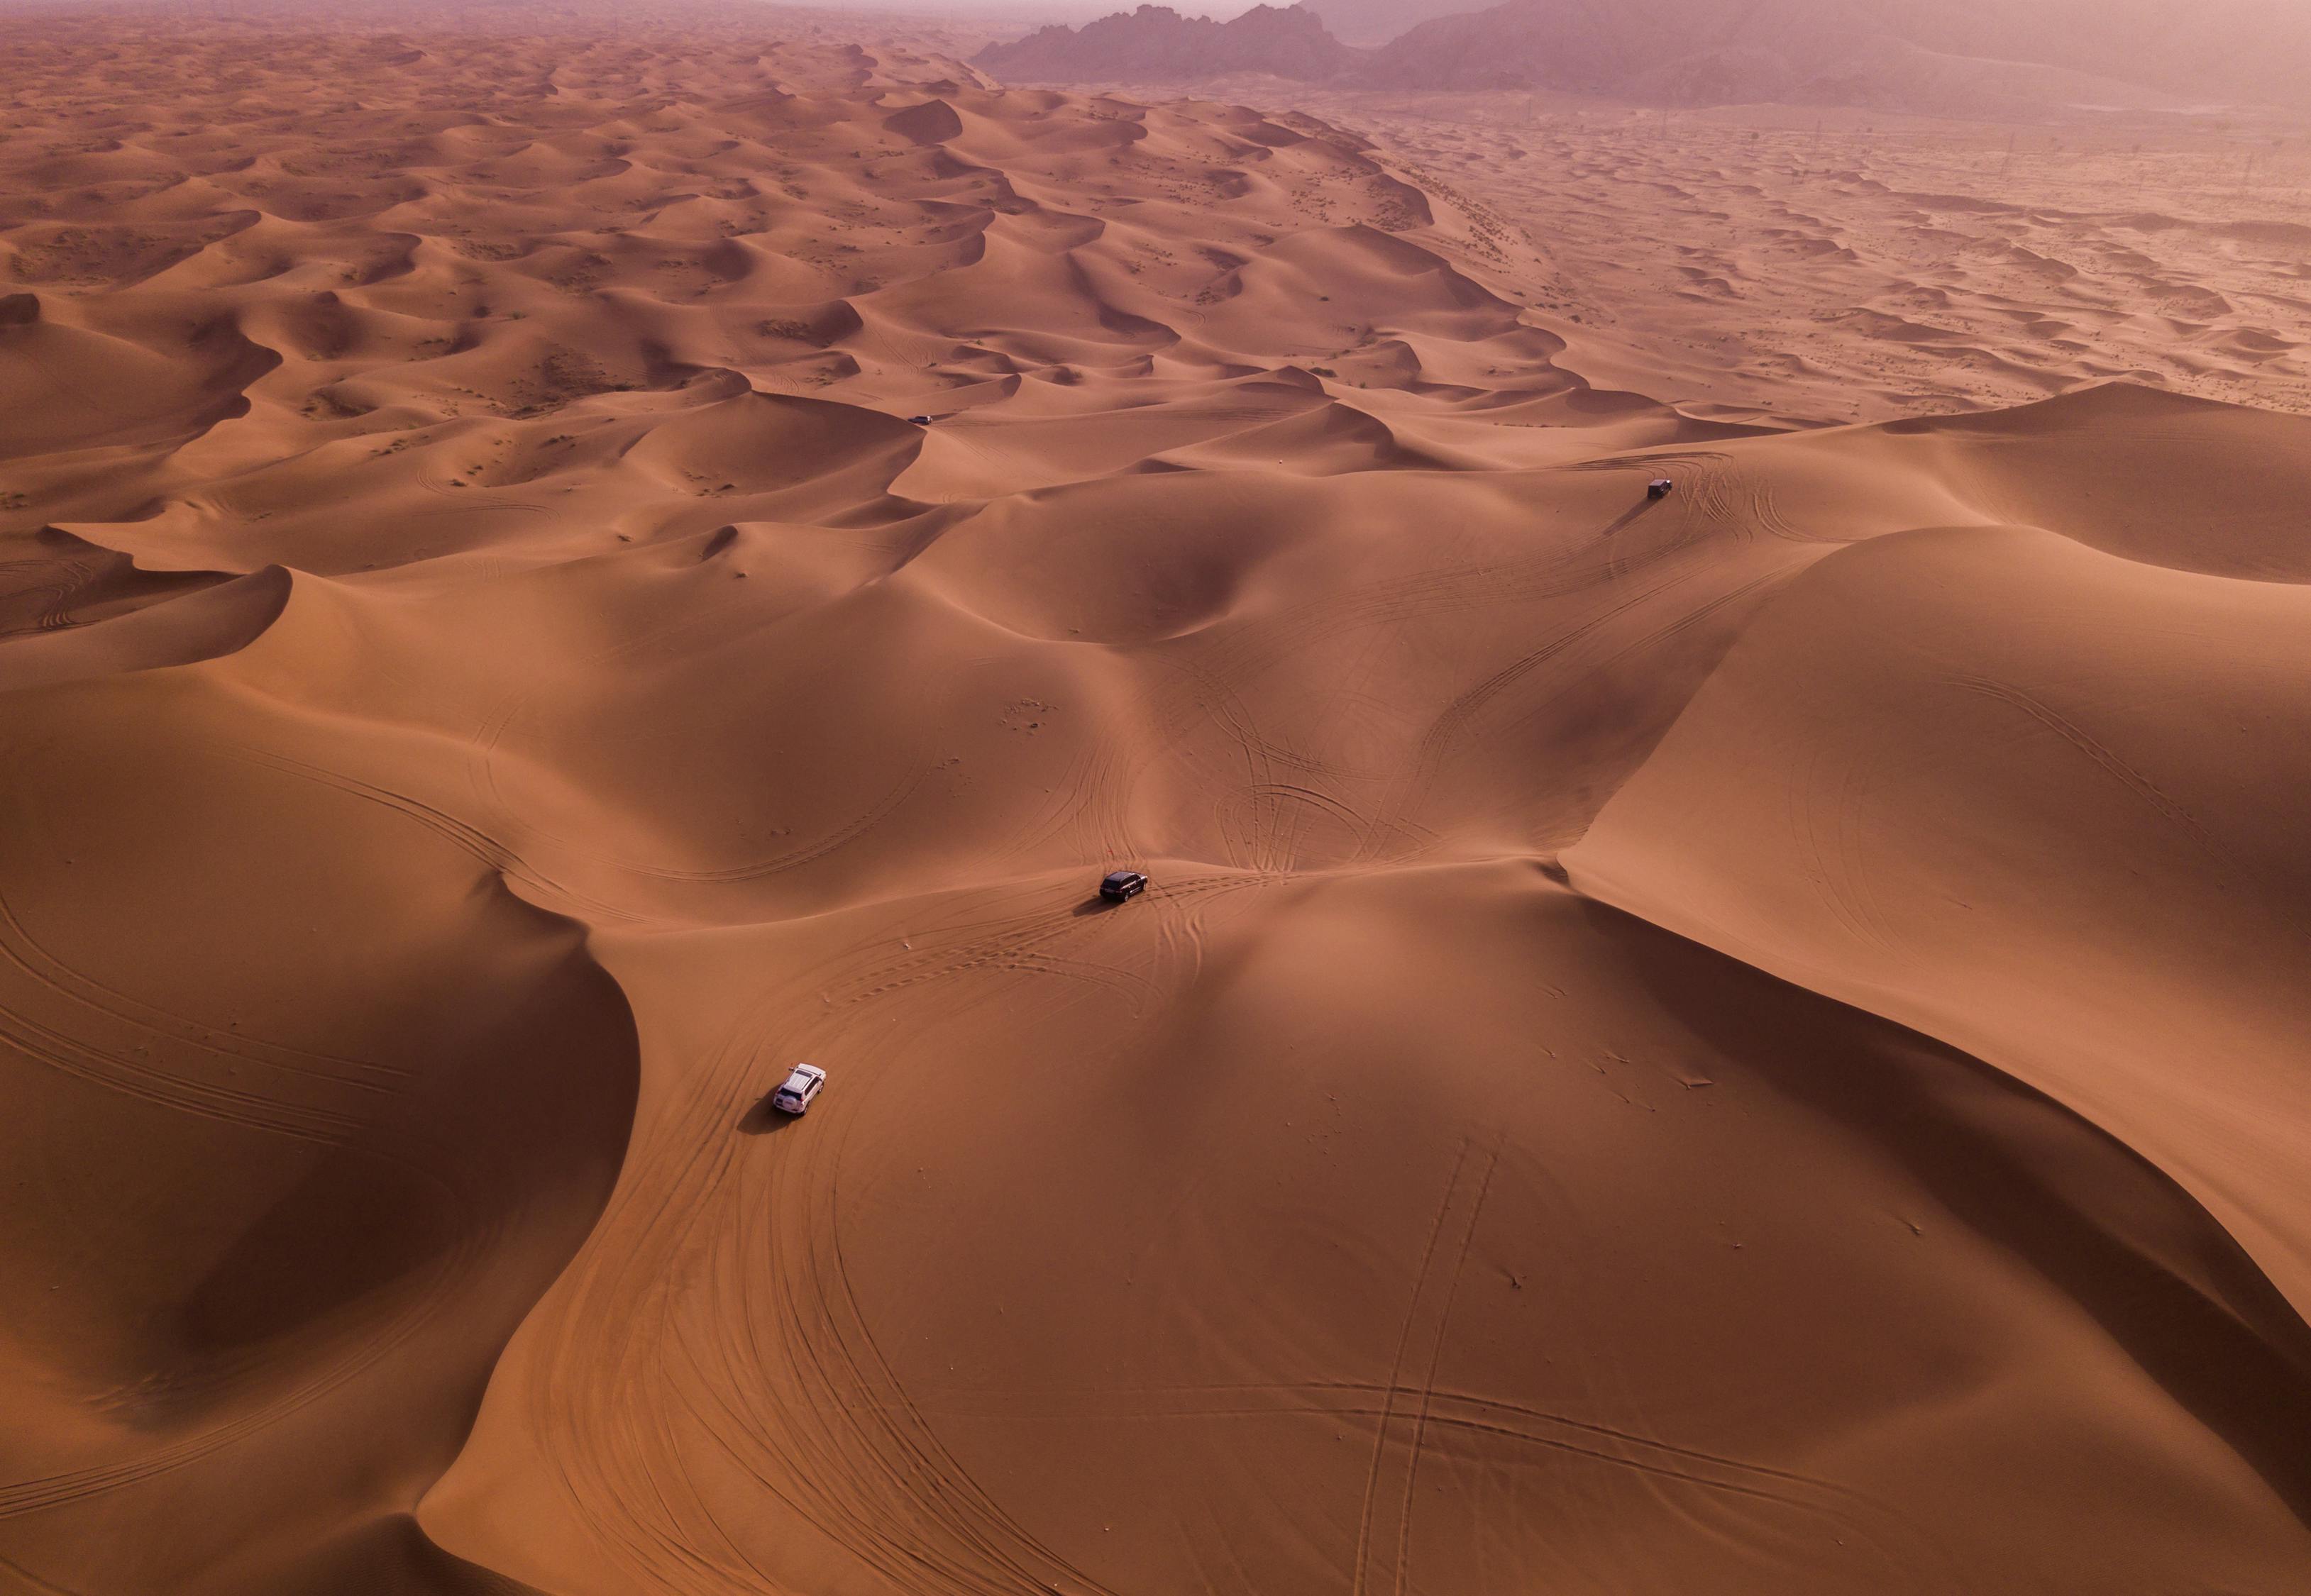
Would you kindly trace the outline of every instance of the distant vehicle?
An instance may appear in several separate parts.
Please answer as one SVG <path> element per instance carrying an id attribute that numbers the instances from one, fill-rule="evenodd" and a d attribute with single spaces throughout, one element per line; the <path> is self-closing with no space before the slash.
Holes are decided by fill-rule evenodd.
<path id="1" fill-rule="evenodd" d="M 933 423 L 934 418 L 929 415 L 919 415 L 909 418 L 911 424 L 920 426 L 928 426 Z"/>
<path id="2" fill-rule="evenodd" d="M 1099 896 L 1112 903 L 1123 903 L 1145 891 L 1150 882 L 1145 874 L 1133 871 L 1118 871 L 1106 875 L 1099 888 Z"/>
<path id="3" fill-rule="evenodd" d="M 1659 499 L 1668 496 L 1674 490 L 1674 481 L 1667 477 L 1652 481 L 1648 486 L 1648 497 L 1653 499 Z"/>
<path id="4" fill-rule="evenodd" d="M 771 1106 L 779 1112 L 798 1116 L 806 1113 L 824 1085 L 825 1075 L 824 1071 L 812 1064 L 802 1063 L 795 1066 L 787 1079 L 772 1095 Z"/>

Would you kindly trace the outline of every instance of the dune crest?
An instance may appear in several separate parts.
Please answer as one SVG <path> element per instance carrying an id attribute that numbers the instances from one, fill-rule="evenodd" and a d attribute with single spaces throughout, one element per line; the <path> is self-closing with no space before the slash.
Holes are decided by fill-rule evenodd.
<path id="1" fill-rule="evenodd" d="M 2037 529 L 1985 527 L 1906 533 L 1841 554 L 1790 586 L 1749 631 L 1644 769 L 1618 794 L 1566 863 L 1578 887 L 1777 973 L 1944 1037 L 2078 1107 L 2193 1189 L 2300 1308 L 2311 1305 L 2311 1221 L 2281 1172 L 2300 1165 L 2307 1077 L 2298 1053 L 2304 860 L 2289 802 L 2311 736 L 2293 699 L 2311 594 L 2295 581 L 2194 578 L 2097 554 Z"/>

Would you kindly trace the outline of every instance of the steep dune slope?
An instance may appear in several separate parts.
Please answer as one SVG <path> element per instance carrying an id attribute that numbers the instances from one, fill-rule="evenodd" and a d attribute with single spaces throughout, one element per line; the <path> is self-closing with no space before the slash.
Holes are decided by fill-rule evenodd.
<path id="1" fill-rule="evenodd" d="M 2299 1305 L 2311 1301 L 2311 1218 L 2287 1171 L 2301 1167 L 2309 1081 L 2302 1065 L 2305 860 L 2293 802 L 2311 745 L 2296 688 L 2311 629 L 2300 585 L 2188 577 L 2110 559 L 2034 529 L 1910 533 L 1818 566 L 1760 619 L 1641 776 L 1620 793 L 1568 862 L 1582 888 L 1789 976 L 1941 1036 L 2084 1110 L 2193 1188 Z"/>
<path id="2" fill-rule="evenodd" d="M 634 1030 L 619 991 L 585 955 L 579 928 L 520 902 L 458 836 L 270 744 L 317 751 L 292 712 L 249 697 L 220 666 L 192 666 L 8 695 L 5 860 L 0 866 L 0 1050 L 5 1060 L 7 1165 L 18 1174 L 5 1226 L 11 1422 L 0 1520 L 80 1588 L 262 1588 L 314 1545 L 381 1525 L 454 1456 L 500 1343 L 583 1236 L 623 1155 L 634 1092 Z M 166 1533 L 122 1535 L 123 1511 Z M 98 622 L 91 638 L 145 617 Z M 222 587 L 145 615 L 225 595 Z"/>
<path id="3" fill-rule="evenodd" d="M 1538 246 L 1369 143 L 1306 117 L 993 88 L 919 41 L 694 18 L 667 33 L 503 13 L 493 32 L 43 22 L 44 65 L 13 69 L 0 354 L 79 397 L 10 422 L 0 528 L 0 1091 L 13 1190 L 0 1232 L 0 1570 L 32 1591 L 432 1593 L 1792 1592 L 2209 1589 L 2288 1596 L 2311 1575 L 2301 1076 L 2301 503 L 2306 422 L 2118 387 L 1968 419 L 1806 430 L 1695 420 L 1679 393 L 1600 388 L 1525 301 L 1551 269 Z M 831 1083 L 799 1121 L 764 1097 L 803 1058 Z M 1126 863 L 1155 886 L 1115 910 L 1091 889 Z"/>

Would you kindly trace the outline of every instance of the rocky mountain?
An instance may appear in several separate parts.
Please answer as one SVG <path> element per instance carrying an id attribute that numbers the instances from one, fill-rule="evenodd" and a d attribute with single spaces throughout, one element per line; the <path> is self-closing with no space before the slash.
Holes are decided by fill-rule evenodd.
<path id="1" fill-rule="evenodd" d="M 1119 13 L 1076 28 L 1051 25 L 1016 41 L 990 46 L 974 58 L 974 65 L 1014 80 L 1189 81 L 1235 72 L 1262 72 L 1304 81 L 1325 81 L 1347 74 L 1358 55 L 1333 36 L 1317 13 L 1303 6 L 1279 7 L 1262 4 L 1226 22 L 1184 15 L 1167 6 L 1143 4 L 1132 13 Z"/>
<path id="2" fill-rule="evenodd" d="M 1435 18 L 1484 10 L 1499 0 L 1302 0 L 1305 8 L 1317 13 L 1331 33 L 1351 46 L 1376 46 L 1389 42 L 1423 22 Z"/>
<path id="3" fill-rule="evenodd" d="M 2158 0 L 1765 0 L 1733 7 L 1714 0 L 1515 0 L 1485 12 L 1433 19 L 1412 29 L 1375 55 L 1365 72 L 1378 85 L 1425 88 L 1548 88 L 1690 104 L 1782 99 L 1945 111 L 2036 105 L 2134 103 L 2159 94 L 2214 100 L 2311 103 L 2311 9 L 2285 0 L 2205 0 L 2184 13 Z"/>
<path id="4" fill-rule="evenodd" d="M 1749 98 L 1752 84 L 1766 89 L 1757 98 L 1778 98 L 1807 74 L 1860 47 L 1871 31 L 1853 0 L 1769 0 L 1740 9 L 1738 17 L 1708 0 L 1628 0 L 1609 7 L 1571 0 L 1515 0 L 1484 12 L 1432 20 L 1401 36 L 1372 64 L 1373 78 L 1395 88 L 1548 88 L 1609 95 L 1630 94 L 1650 81 L 1690 82 L 1705 97 Z"/>
<path id="5" fill-rule="evenodd" d="M 1053 27 L 981 53 L 977 64 L 1017 80 L 1188 82 L 1240 71 L 1394 90 L 1548 89 L 1661 103 L 1696 105 L 1781 100 L 1958 115 L 2013 115 L 2054 108 L 2262 102 L 2311 107 L 2311 6 L 2298 0 L 2202 0 L 2185 14 L 2162 0 L 1752 0 L 1740 6 L 1710 0 L 1516 0 L 1485 10 L 1439 15 L 1457 0 L 1422 0 L 1394 9 L 1370 0 L 1319 0 L 1285 9 L 1264 4 L 1226 23 L 1148 4 L 1074 29 Z M 1369 39 L 1391 13 L 1427 17 L 1376 48 L 1357 48 L 1335 33 Z"/>

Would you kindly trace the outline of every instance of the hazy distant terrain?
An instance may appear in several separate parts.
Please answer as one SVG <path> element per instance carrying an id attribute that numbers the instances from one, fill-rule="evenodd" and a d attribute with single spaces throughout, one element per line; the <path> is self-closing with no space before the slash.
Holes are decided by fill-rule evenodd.
<path id="1" fill-rule="evenodd" d="M 1361 46 L 1384 43 L 1431 18 L 1487 9 L 1491 0 L 1302 0 L 1306 8 L 1319 13 L 1330 31 L 1346 42 Z"/>
<path id="2" fill-rule="evenodd" d="M 974 56 L 974 65 L 1025 79 L 1147 82 L 1190 81 L 1233 73 L 1259 73 L 1314 82 L 1347 76 L 1360 65 L 1361 56 L 1332 37 L 1312 10 L 1260 5 L 1225 22 L 1146 4 L 1132 13 L 1120 13 L 1074 27 L 1052 23 L 1018 40 L 992 44 Z"/>
<path id="3" fill-rule="evenodd" d="M 1147 4 L 1073 30 L 1058 28 L 985 51 L 981 64 L 1017 76 L 1142 81 L 1242 71 L 1379 88 L 1548 88 L 1690 106 L 1783 100 L 1957 115 L 2223 101 L 2311 106 L 2311 10 L 2260 0 L 2217 0 L 2185 11 L 2134 0 L 1768 0 L 1736 7 L 1708 0 L 1632 0 L 1608 7 L 1575 0 L 1513 0 L 1488 10 L 1432 16 L 1372 48 L 1326 49 L 1309 22 L 1331 12 L 1260 7 L 1222 25 Z M 1369 34 L 1369 19 L 1351 13 L 1342 30 Z"/>

